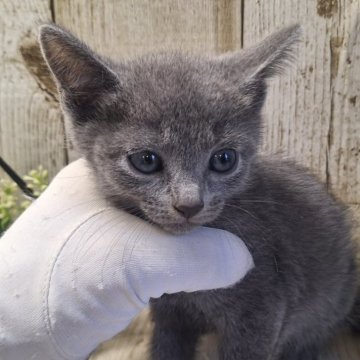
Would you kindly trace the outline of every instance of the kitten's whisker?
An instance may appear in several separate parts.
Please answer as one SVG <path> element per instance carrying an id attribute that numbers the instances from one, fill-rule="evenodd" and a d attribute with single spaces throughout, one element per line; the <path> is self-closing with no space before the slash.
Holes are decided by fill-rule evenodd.
<path id="1" fill-rule="evenodd" d="M 222 217 L 227 221 L 230 222 L 231 225 L 233 225 L 237 233 L 239 233 L 240 237 L 244 242 L 245 240 L 245 238 L 242 232 L 242 230 L 241 232 L 238 224 L 237 224 L 232 220 L 228 217 L 223 215 Z"/>
<path id="2" fill-rule="evenodd" d="M 247 238 L 241 230 L 240 231 L 241 225 L 237 224 L 228 217 L 223 215 L 222 214 L 222 218 L 227 221 L 231 223 L 231 225 L 233 225 L 235 232 L 233 233 L 240 237 L 240 238 L 248 247 Z M 263 237 L 264 243 L 268 244 L 267 245 L 268 247 L 269 243 L 267 237 Z M 261 248 L 257 247 L 256 250 L 258 253 L 262 253 Z M 229 231 L 232 232 L 232 229 L 228 228 L 225 228 Z M 265 250 L 264 254 L 268 253 Z"/>
<path id="3" fill-rule="evenodd" d="M 261 220 L 251 213 L 241 207 L 235 205 L 225 204 L 224 207 L 227 206 L 233 208 L 235 208 L 248 214 L 250 217 L 256 221 L 248 222 L 246 226 L 249 227 L 249 226 L 253 226 L 260 231 L 262 238 L 267 245 L 268 247 L 270 244 L 268 240 L 268 229 L 261 225 Z M 231 221 L 226 215 L 222 214 L 222 217 L 226 219 L 231 222 Z M 241 226 L 241 224 L 237 224 L 236 228 L 238 231 Z M 233 221 L 232 224 L 234 224 Z"/>
<path id="4" fill-rule="evenodd" d="M 259 200 L 254 200 L 248 199 L 244 200 L 242 199 L 238 199 L 239 202 L 248 203 L 264 203 L 269 204 L 282 205 L 284 204 L 275 201 Z"/>
<path id="5" fill-rule="evenodd" d="M 257 221 L 260 221 L 260 219 L 247 210 L 241 207 L 236 205 L 228 204 L 226 204 L 225 202 L 224 207 L 229 207 L 237 209 L 242 211 L 246 213 L 250 216 Z"/>
<path id="6" fill-rule="evenodd" d="M 252 224 L 260 230 L 263 235 L 264 233 L 265 228 L 262 224 L 261 226 L 261 220 L 252 213 L 249 211 L 239 206 L 234 205 L 230 204 L 224 204 L 224 207 L 228 207 L 237 209 L 244 212 L 256 221 L 252 223 Z"/>

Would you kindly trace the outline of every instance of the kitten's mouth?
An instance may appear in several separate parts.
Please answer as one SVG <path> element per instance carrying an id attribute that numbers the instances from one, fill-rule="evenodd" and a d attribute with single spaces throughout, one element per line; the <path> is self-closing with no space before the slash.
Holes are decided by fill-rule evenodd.
<path id="1" fill-rule="evenodd" d="M 188 219 L 183 218 L 181 219 L 176 219 L 169 217 L 170 218 L 163 217 L 165 218 L 153 218 L 147 215 L 146 214 L 146 219 L 150 222 L 162 228 L 163 230 L 172 234 L 180 235 L 181 234 L 187 233 L 198 227 L 203 226 L 212 222 L 217 218 L 218 214 L 216 213 L 208 214 L 200 217 L 196 217 Z"/>
<path id="2" fill-rule="evenodd" d="M 198 227 L 211 223 L 219 216 L 219 211 L 210 211 L 204 212 L 188 219 L 181 216 L 175 216 L 172 214 L 164 214 L 164 215 L 151 212 L 143 211 L 146 220 L 153 224 L 158 226 L 167 232 L 178 235 L 182 234 L 187 233 Z"/>

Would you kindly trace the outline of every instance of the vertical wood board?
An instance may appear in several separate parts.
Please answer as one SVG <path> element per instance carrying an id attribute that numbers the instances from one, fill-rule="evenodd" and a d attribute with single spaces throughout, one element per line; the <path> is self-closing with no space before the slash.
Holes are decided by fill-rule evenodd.
<path id="1" fill-rule="evenodd" d="M 41 89 L 28 68 L 21 54 L 21 50 L 26 51 L 27 46 L 32 46 L 36 43 L 38 26 L 39 22 L 51 18 L 50 5 L 49 0 L 4 1 L 0 2 L 0 70 L 1 74 L 0 81 L 0 155 L 22 175 L 41 164 L 53 175 L 66 164 L 66 153 L 64 145 L 64 132 L 58 105 L 54 99 Z"/>
<path id="2" fill-rule="evenodd" d="M 180 50 L 203 54 L 241 49 L 241 0 L 199 0 L 195 1 L 181 0 L 174 1 L 162 0 L 133 0 L 123 1 L 109 0 L 105 1 L 89 0 L 54 0 L 55 18 L 56 22 L 61 24 L 73 31 L 98 51 L 115 59 L 132 57 L 153 51 L 172 50 Z"/>
<path id="3" fill-rule="evenodd" d="M 277 29 L 290 24 L 297 23 L 303 24 L 304 28 L 303 40 L 298 46 L 297 50 L 296 61 L 293 66 L 286 70 L 283 75 L 270 81 L 268 95 L 264 111 L 265 117 L 264 143 L 263 148 L 266 153 L 277 153 L 294 158 L 303 164 L 312 168 L 322 180 L 326 181 L 326 157 L 327 137 L 330 115 L 330 51 L 327 45 L 329 41 L 326 20 L 318 19 L 316 13 L 316 2 L 311 0 L 300 1 L 292 0 L 286 1 L 269 0 L 265 1 L 246 1 L 244 8 L 244 47 L 252 45 Z"/>
<path id="4" fill-rule="evenodd" d="M 292 23 L 299 23 L 303 25 L 304 31 L 303 41 L 299 44 L 296 64 L 279 79 L 274 79 L 269 86 L 269 92 L 264 112 L 266 117 L 263 150 L 267 153 L 279 153 L 290 157 L 311 168 L 322 180 L 327 182 L 330 189 L 347 203 L 360 203 L 360 123 L 359 119 L 360 101 L 356 101 L 360 93 L 359 70 L 360 66 L 359 1 L 345 0 L 305 0 L 300 2 L 296 0 L 283 1 L 279 0 L 260 0 L 256 1 L 245 1 L 244 10 L 244 47 L 252 45 L 276 29 Z"/>
<path id="5" fill-rule="evenodd" d="M 360 1 L 339 0 L 332 20 L 330 46 L 332 63 L 331 72 L 331 113 L 328 143 L 329 148 L 328 175 L 328 180 L 331 187 L 342 199 L 351 204 L 360 204 Z"/>

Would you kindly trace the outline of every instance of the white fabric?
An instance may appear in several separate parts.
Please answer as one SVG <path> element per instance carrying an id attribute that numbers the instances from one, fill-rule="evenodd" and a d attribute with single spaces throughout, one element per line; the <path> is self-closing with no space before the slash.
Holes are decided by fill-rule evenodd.
<path id="1" fill-rule="evenodd" d="M 158 297 L 164 293 L 201 290 L 227 286 L 241 279 L 253 265 L 252 258 L 242 241 L 228 232 L 213 229 L 201 228 L 185 235 L 173 236 L 127 213 L 111 208 L 99 195 L 84 160 L 79 160 L 61 171 L 44 193 L 16 222 L 0 240 L 0 360 L 57 359 L 84 359 L 102 341 L 111 337 L 125 328 L 131 320 L 148 302 L 150 297 Z"/>

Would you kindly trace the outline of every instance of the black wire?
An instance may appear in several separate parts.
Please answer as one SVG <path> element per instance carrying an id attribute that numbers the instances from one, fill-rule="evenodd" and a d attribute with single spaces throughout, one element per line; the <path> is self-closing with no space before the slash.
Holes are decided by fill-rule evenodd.
<path id="1" fill-rule="evenodd" d="M 24 181 L 0 156 L 0 167 L 2 167 L 4 171 L 8 174 L 11 179 L 15 182 L 25 195 L 35 199 L 36 197 L 31 189 L 27 187 L 27 185 Z"/>

